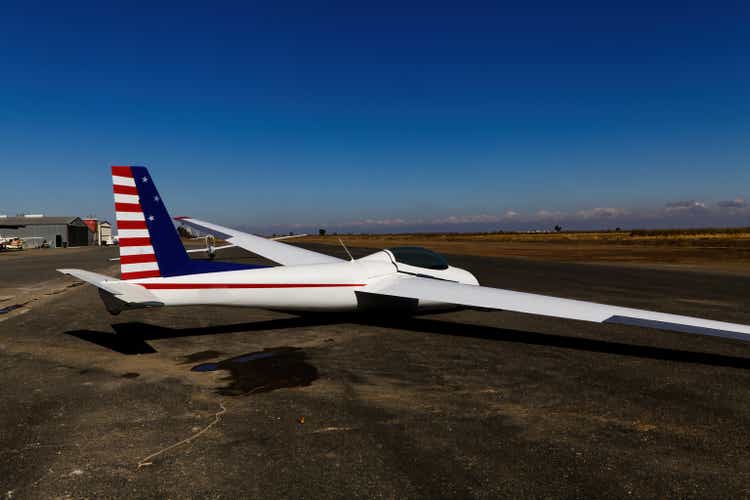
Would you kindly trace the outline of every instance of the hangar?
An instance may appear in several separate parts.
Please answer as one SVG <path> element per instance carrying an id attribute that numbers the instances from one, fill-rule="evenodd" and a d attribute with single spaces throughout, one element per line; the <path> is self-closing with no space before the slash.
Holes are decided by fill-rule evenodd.
<path id="1" fill-rule="evenodd" d="M 84 246 L 89 245 L 89 230 L 85 223 L 79 217 L 63 216 L 25 215 L 13 217 L 0 216 L 0 237 L 41 238 L 37 242 L 47 241 L 51 247 Z"/>

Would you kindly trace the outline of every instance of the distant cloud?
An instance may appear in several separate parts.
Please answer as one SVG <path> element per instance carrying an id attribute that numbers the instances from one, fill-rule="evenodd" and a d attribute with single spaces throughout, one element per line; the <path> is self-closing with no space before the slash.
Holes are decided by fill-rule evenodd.
<path id="1" fill-rule="evenodd" d="M 270 227 L 274 232 L 291 230 L 313 231 L 315 227 L 326 227 L 330 229 L 381 232 L 422 231 L 465 231 L 526 230 L 551 227 L 556 224 L 561 224 L 567 228 L 597 228 L 613 226 L 632 227 L 664 227 L 692 225 L 745 224 L 744 218 L 750 215 L 750 201 L 739 198 L 708 203 L 703 201 L 689 199 L 667 202 L 662 205 L 640 208 L 600 207 L 586 208 L 569 212 L 551 209 L 541 209 L 530 214 L 509 209 L 501 213 L 458 214 L 428 217 L 367 217 L 352 221 L 322 223 L 318 226 L 311 224 L 295 224 Z"/>
<path id="2" fill-rule="evenodd" d="M 483 215 L 474 215 L 452 216 L 430 220 L 430 223 L 435 224 L 463 224 L 488 223 L 501 222 L 502 216 L 481 214 Z"/>
<path id="3" fill-rule="evenodd" d="M 408 226 L 423 225 L 427 226 L 434 225 L 457 225 L 488 224 L 497 223 L 513 219 L 522 215 L 518 212 L 510 210 L 501 215 L 486 214 L 452 215 L 428 219 L 380 218 L 370 218 L 336 224 L 337 227 L 354 227 L 377 226 Z"/>
<path id="4" fill-rule="evenodd" d="M 566 217 L 568 215 L 564 212 L 558 211 L 552 211 L 543 209 L 536 212 L 536 217 L 540 219 L 561 219 Z"/>
<path id="5" fill-rule="evenodd" d="M 733 217 L 750 215 L 750 203 L 743 198 L 739 197 L 733 200 L 724 200 L 709 204 L 701 201 L 691 200 L 671 202 L 665 204 L 664 215 L 671 216 L 685 215 L 692 216 L 704 216 L 717 218 L 726 217 Z"/>
<path id="6" fill-rule="evenodd" d="M 704 213 L 708 210 L 704 202 L 693 200 L 684 200 L 686 201 L 667 202 L 665 208 L 667 213 L 683 213 L 687 212 L 692 213 Z"/>
<path id="7" fill-rule="evenodd" d="M 577 216 L 585 219 L 598 218 L 610 218 L 623 216 L 630 214 L 627 210 L 620 208 L 593 208 L 591 209 L 581 210 L 575 213 Z"/>
<path id="8" fill-rule="evenodd" d="M 719 201 L 717 204 L 719 214 L 725 214 L 731 216 L 750 216 L 750 203 L 742 198 L 737 198 L 733 200 Z"/>
<path id="9" fill-rule="evenodd" d="M 396 218 L 376 219 L 369 218 L 364 220 L 354 222 L 346 225 L 365 226 L 372 225 L 387 226 L 391 226 L 404 225 L 410 223 L 405 220 L 400 218 Z"/>
<path id="10" fill-rule="evenodd" d="M 717 204 L 718 207 L 723 208 L 745 208 L 750 207 L 750 203 L 745 200 L 741 198 L 736 198 L 735 200 L 723 201 L 719 201 Z"/>

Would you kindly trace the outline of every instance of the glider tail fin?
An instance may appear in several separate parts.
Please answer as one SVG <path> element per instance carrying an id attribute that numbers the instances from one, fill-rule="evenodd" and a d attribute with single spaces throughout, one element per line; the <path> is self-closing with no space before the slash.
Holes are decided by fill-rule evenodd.
<path id="1" fill-rule="evenodd" d="M 146 167 L 138 166 L 111 166 L 116 217 L 120 249 L 121 279 L 126 280 L 177 275 L 191 264 L 180 237 Z"/>

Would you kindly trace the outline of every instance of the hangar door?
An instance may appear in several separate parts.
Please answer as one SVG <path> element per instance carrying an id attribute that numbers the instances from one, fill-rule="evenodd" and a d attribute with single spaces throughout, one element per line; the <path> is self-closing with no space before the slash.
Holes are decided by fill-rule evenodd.
<path id="1" fill-rule="evenodd" d="M 89 230 L 87 226 L 81 226 L 70 225 L 68 228 L 68 246 L 88 246 L 88 234 Z"/>

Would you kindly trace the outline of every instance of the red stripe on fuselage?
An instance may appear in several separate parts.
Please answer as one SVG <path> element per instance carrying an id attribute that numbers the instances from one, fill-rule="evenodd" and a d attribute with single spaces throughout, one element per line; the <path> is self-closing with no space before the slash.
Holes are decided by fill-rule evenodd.
<path id="1" fill-rule="evenodd" d="M 253 283 L 249 284 L 235 283 L 138 283 L 142 286 L 148 289 L 162 289 L 181 290 L 204 289 L 248 289 L 271 288 L 312 288 L 335 287 L 358 287 L 365 286 L 365 284 L 350 284 L 328 283 Z"/>
<path id="2" fill-rule="evenodd" d="M 111 166 L 112 174 L 113 175 L 121 177 L 128 177 L 132 178 L 133 176 L 132 171 L 130 166 Z"/>
<path id="3" fill-rule="evenodd" d="M 141 254 L 137 255 L 131 255 L 121 256 L 120 259 L 121 264 L 131 264 L 140 263 L 157 262 L 156 256 L 153 254 Z"/>
<path id="4" fill-rule="evenodd" d="M 149 270 L 147 271 L 143 271 L 123 273 L 121 275 L 121 280 L 127 280 L 143 278 L 160 277 L 160 270 Z"/>
<path id="5" fill-rule="evenodd" d="M 118 220 L 117 225 L 118 229 L 148 229 L 147 225 L 145 220 L 135 221 Z"/>
<path id="6" fill-rule="evenodd" d="M 119 238 L 119 244 L 121 247 L 136 246 L 151 246 L 152 244 L 150 238 L 146 237 L 141 237 L 137 238 Z"/>
<path id="7" fill-rule="evenodd" d="M 113 191 L 115 194 L 138 195 L 137 187 L 133 186 L 128 186 L 113 184 Z"/>
<path id="8" fill-rule="evenodd" d="M 140 203 L 115 203 L 115 212 L 135 212 L 142 213 L 142 209 Z"/>

